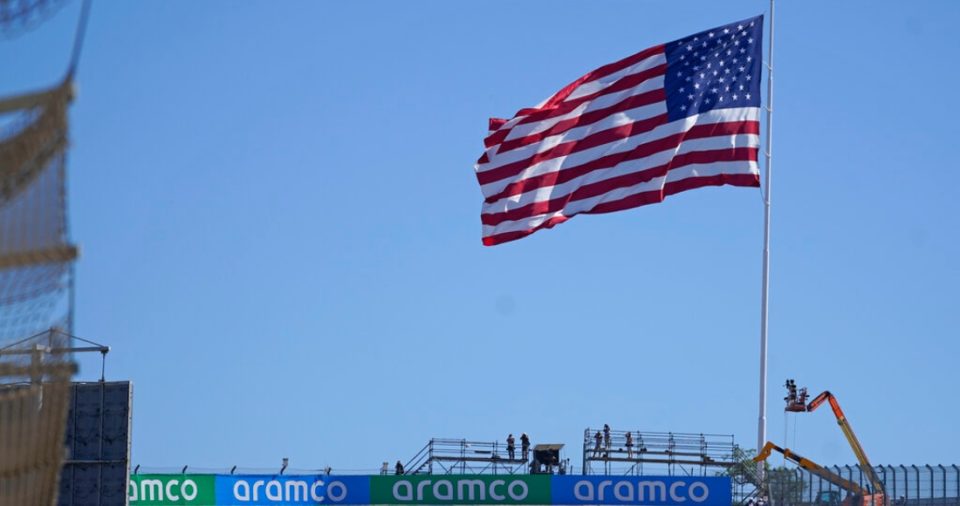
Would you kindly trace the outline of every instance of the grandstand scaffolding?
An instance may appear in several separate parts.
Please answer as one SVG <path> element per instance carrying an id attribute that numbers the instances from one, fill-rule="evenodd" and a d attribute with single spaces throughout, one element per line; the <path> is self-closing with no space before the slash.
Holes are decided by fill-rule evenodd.
<path id="1" fill-rule="evenodd" d="M 644 475 L 654 472 L 670 475 L 707 475 L 709 469 L 723 471 L 735 465 L 739 448 L 734 441 L 734 436 L 713 434 L 609 430 L 588 428 L 584 430 L 582 470 L 583 475 L 598 474 Z M 629 432 L 631 441 L 626 438 Z"/>
<path id="2" fill-rule="evenodd" d="M 522 474 L 528 471 L 530 461 L 520 458 L 509 458 L 506 444 L 499 442 L 484 442 L 461 439 L 433 438 L 412 458 L 404 466 L 405 474 Z M 516 450 L 515 457 L 520 455 L 520 451 Z"/>

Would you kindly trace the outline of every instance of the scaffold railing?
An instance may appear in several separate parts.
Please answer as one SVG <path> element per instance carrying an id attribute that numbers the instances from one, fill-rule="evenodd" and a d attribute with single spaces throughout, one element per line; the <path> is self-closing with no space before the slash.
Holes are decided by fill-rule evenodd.
<path id="1" fill-rule="evenodd" d="M 528 459 L 524 459 L 520 448 L 515 448 L 513 458 L 509 454 L 507 444 L 500 442 L 472 441 L 465 439 L 433 438 L 412 458 L 404 466 L 405 474 L 520 474 L 528 471 Z"/>
<path id="2" fill-rule="evenodd" d="M 604 429 L 587 428 L 584 432 L 583 447 L 583 474 L 627 474 L 638 475 L 653 471 L 664 472 L 669 475 L 679 474 L 688 475 L 705 475 L 708 468 L 725 468 L 735 465 L 737 448 L 733 435 L 694 433 L 657 432 L 613 430 L 605 427 Z"/>

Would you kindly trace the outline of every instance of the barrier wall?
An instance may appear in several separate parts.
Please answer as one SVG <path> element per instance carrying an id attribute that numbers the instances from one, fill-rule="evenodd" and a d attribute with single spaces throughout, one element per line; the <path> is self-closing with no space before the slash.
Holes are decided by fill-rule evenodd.
<path id="1" fill-rule="evenodd" d="M 258 505 L 362 505 L 493 504 L 578 505 L 582 504 L 682 506 L 728 506 L 732 503 L 730 478 L 724 477 L 631 476 L 466 475 L 361 476 L 164 474 L 160 475 L 133 475 L 129 481 L 128 496 L 130 506 L 167 505 L 221 506 Z"/>

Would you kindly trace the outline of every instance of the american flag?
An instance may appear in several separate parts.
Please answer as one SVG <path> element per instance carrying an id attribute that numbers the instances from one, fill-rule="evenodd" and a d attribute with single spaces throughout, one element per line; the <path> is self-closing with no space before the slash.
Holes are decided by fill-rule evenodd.
<path id="1" fill-rule="evenodd" d="M 650 48 L 586 74 L 536 107 L 522 109 L 510 120 L 491 118 L 484 153 L 474 167 L 484 198 L 481 214 L 483 244 L 489 246 L 515 240 L 566 221 L 574 215 L 614 212 L 662 201 L 668 195 L 703 186 L 760 186 L 758 165 L 762 15 Z"/>

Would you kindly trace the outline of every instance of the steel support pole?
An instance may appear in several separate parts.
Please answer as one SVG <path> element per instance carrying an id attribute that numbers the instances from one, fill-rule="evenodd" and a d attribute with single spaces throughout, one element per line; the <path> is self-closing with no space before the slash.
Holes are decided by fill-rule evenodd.
<path id="1" fill-rule="evenodd" d="M 761 327 L 760 332 L 760 371 L 759 410 L 757 452 L 762 448 L 766 440 L 766 399 L 767 365 L 768 315 L 770 231 L 771 201 L 772 143 L 773 85 L 774 6 L 774 0 L 770 0 L 767 66 L 768 71 L 767 88 L 765 162 L 766 160 L 764 194 L 763 198 L 764 206 L 764 237 L 762 261 Z M 763 468 L 761 463 L 758 470 L 762 477 Z"/>

